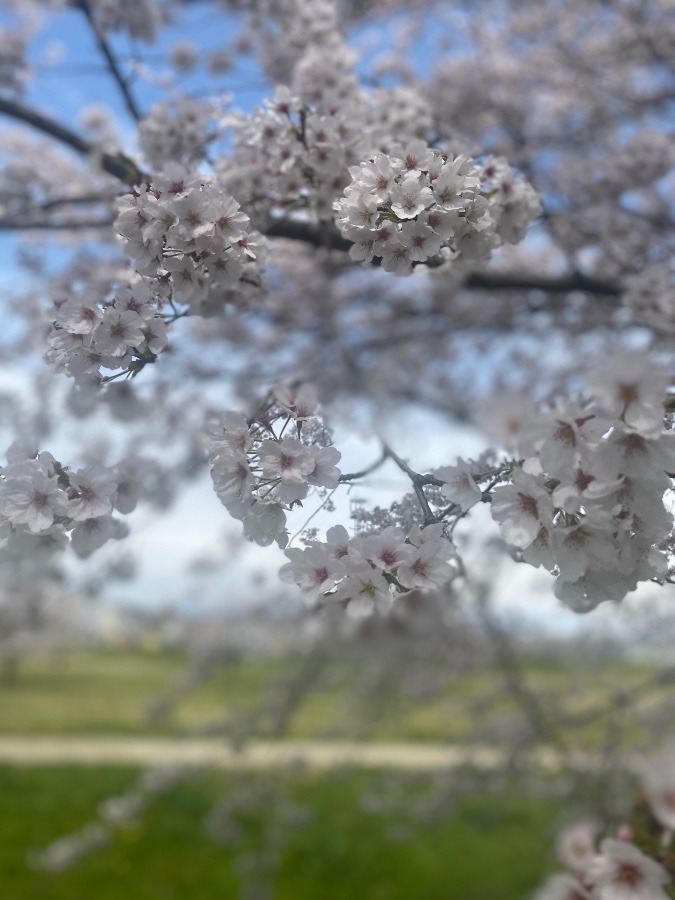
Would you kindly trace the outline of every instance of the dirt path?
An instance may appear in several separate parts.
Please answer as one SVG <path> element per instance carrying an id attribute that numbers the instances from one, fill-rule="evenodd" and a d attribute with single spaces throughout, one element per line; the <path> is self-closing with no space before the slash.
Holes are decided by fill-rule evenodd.
<path id="1" fill-rule="evenodd" d="M 465 765 L 484 770 L 493 770 L 504 766 L 509 758 L 506 751 L 487 745 L 454 745 L 403 743 L 364 743 L 312 741 L 252 741 L 240 750 L 234 749 L 222 740 L 207 738 L 180 739 L 109 737 L 41 737 L 0 737 L 0 764 L 25 765 L 110 765 L 117 764 L 214 766 L 229 770 L 264 769 L 293 766 L 323 769 L 345 766 L 351 767 L 419 771 L 434 771 L 457 768 Z M 532 764 L 539 769 L 558 771 L 563 764 L 559 752 L 544 747 L 531 751 Z M 600 767 L 601 761 L 593 754 L 577 754 L 571 762 L 573 768 L 592 771 Z"/>

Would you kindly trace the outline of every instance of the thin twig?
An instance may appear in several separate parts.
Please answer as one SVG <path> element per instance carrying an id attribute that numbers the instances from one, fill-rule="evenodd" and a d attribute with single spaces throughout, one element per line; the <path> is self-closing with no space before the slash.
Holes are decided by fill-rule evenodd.
<path id="1" fill-rule="evenodd" d="M 309 517 L 296 533 L 289 539 L 288 547 L 290 547 L 295 539 L 303 532 L 314 518 L 328 503 L 337 489 L 337 486 L 329 493 L 322 503 Z"/>
<path id="2" fill-rule="evenodd" d="M 389 458 L 389 454 L 386 448 L 384 448 L 381 455 L 377 460 L 367 467 L 359 472 L 343 474 L 339 477 L 339 482 L 342 483 L 353 481 L 364 477 L 377 469 Z"/>

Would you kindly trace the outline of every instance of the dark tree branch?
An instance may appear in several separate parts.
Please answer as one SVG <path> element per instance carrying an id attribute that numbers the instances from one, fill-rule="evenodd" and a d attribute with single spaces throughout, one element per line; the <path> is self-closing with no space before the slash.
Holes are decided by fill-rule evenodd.
<path id="1" fill-rule="evenodd" d="M 97 154 L 97 148 L 72 130 L 34 110 L 6 97 L 0 97 L 0 115 L 4 115 L 23 122 L 52 137 L 84 156 L 93 156 Z M 139 184 L 147 178 L 130 159 L 121 153 L 115 154 L 103 153 L 99 155 L 101 167 L 106 172 L 124 183 L 134 185 Z"/>
<path id="2" fill-rule="evenodd" d="M 265 232 L 268 237 L 278 237 L 302 242 L 314 247 L 329 247 L 333 249 L 348 252 L 353 244 L 343 237 L 336 228 L 332 228 L 328 240 L 326 234 L 310 223 L 302 222 L 296 220 L 282 219 L 275 222 Z"/>
<path id="3" fill-rule="evenodd" d="M 75 4 L 84 14 L 88 21 L 100 51 L 106 61 L 109 70 L 119 88 L 125 104 L 131 116 L 138 122 L 142 117 L 138 106 L 130 90 L 127 78 L 122 74 L 114 54 L 104 35 L 100 34 L 92 15 L 89 0 L 75 0 Z"/>
<path id="4" fill-rule="evenodd" d="M 620 293 L 619 285 L 612 283 L 588 278 L 581 274 L 577 274 L 555 278 L 524 274 L 520 275 L 503 274 L 478 274 L 474 273 L 468 277 L 462 288 L 479 290 L 528 291 L 540 290 L 547 293 L 560 293 L 565 294 L 574 292 L 611 297 L 618 297 Z"/>
<path id="5" fill-rule="evenodd" d="M 37 207 L 40 211 L 48 211 L 62 206 L 77 205 L 100 204 L 106 202 L 99 193 L 95 194 L 89 194 L 83 195 L 58 197 L 44 202 Z"/>
<path id="6" fill-rule="evenodd" d="M 67 145 L 81 154 L 88 154 L 94 151 L 91 144 L 74 132 L 57 122 L 32 109 L 6 97 L 0 96 L 0 113 L 24 122 Z"/>
<path id="7" fill-rule="evenodd" d="M 616 297 L 620 292 L 617 284 L 588 278 L 580 274 L 576 274 L 554 278 L 525 274 L 471 274 L 461 287 L 469 290 L 520 291 L 540 290 L 550 293 L 569 293 L 575 291 L 601 296 Z M 314 247 L 323 247 L 348 252 L 352 244 L 334 228 L 328 235 L 309 223 L 291 220 L 278 220 L 265 232 L 268 237 L 276 237 L 303 242 Z"/>

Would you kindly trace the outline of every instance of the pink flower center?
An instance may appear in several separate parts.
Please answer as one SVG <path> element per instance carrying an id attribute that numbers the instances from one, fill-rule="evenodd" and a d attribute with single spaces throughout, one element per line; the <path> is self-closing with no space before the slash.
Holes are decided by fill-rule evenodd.
<path id="1" fill-rule="evenodd" d="M 519 492 L 518 495 L 521 511 L 532 518 L 538 518 L 538 509 L 536 499 L 528 495 Z"/>
<path id="2" fill-rule="evenodd" d="M 394 566 L 398 560 L 398 556 L 396 552 L 390 548 L 387 548 L 382 551 L 379 557 L 384 564 L 389 567 Z"/>
<path id="3" fill-rule="evenodd" d="M 624 862 L 619 864 L 615 880 L 617 882 L 632 887 L 638 886 L 643 880 L 643 875 L 639 868 L 636 865 Z"/>

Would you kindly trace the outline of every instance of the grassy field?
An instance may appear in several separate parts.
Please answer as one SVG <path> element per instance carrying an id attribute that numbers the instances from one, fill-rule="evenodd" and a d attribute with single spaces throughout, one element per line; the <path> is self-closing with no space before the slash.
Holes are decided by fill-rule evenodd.
<path id="1" fill-rule="evenodd" d="M 219 666 L 208 681 L 182 694 L 158 716 L 168 687 L 184 670 L 184 661 L 178 653 L 152 653 L 136 651 L 79 651 L 56 657 L 34 657 L 23 660 L 15 681 L 0 684 L 0 734 L 103 735 L 169 735 L 190 733 L 207 722 L 224 721 L 235 731 L 258 708 L 257 736 L 272 737 L 282 734 L 268 699 L 272 691 L 283 690 L 306 663 L 302 660 L 258 660 Z M 441 689 L 424 693 L 412 690 L 406 681 L 378 686 L 378 672 L 335 661 L 311 678 L 312 689 L 303 696 L 289 720 L 284 736 L 295 738 L 315 738 L 430 741 L 487 739 L 508 741 L 514 721 L 522 713 L 494 672 L 475 671 L 443 682 Z M 576 713 L 591 710 L 606 699 L 619 684 L 625 692 L 651 675 L 644 667 L 606 664 L 592 672 L 563 670 L 558 664 L 529 663 L 524 672 L 525 681 L 537 692 L 546 692 L 547 702 Z M 578 736 L 582 746 L 594 746 L 603 736 L 602 722 L 592 717 Z M 366 684 L 369 690 L 356 691 L 355 686 Z"/>
<path id="2" fill-rule="evenodd" d="M 222 716 L 227 709 L 240 708 L 254 703 L 270 680 L 287 664 L 279 662 L 259 662 L 216 673 L 213 679 L 183 697 L 165 718 L 149 715 L 151 709 L 166 693 L 170 685 L 185 669 L 185 660 L 178 652 L 102 651 L 81 651 L 51 656 L 35 656 L 24 659 L 15 679 L 0 685 L 0 734 L 107 734 L 124 735 L 185 733 L 209 720 Z"/>
<path id="3" fill-rule="evenodd" d="M 507 794 L 480 795 L 459 803 L 445 818 L 433 824 L 415 824 L 404 832 L 398 823 L 363 811 L 358 801 L 364 790 L 376 786 L 376 775 L 342 773 L 325 776 L 285 776 L 282 789 L 303 814 L 300 827 L 290 829 L 280 851 L 280 868 L 274 879 L 277 900 L 523 900 L 548 870 L 553 832 L 559 810 L 552 800 L 528 799 Z M 194 776 L 155 800 L 137 822 L 116 832 L 111 843 L 85 857 L 77 866 L 65 872 L 49 873 L 28 869 L 26 854 L 90 822 L 100 801 L 124 790 L 133 781 L 134 771 L 121 768 L 89 768 L 15 769 L 0 767 L 0 896 L 9 900 L 180 900 L 193 896 L 205 900 L 230 900 L 242 896 L 240 870 L 259 845 L 270 811 L 265 803 L 240 817 L 243 833 L 236 852 L 204 833 L 203 821 L 220 796 L 234 790 L 233 776 L 214 774 Z M 237 789 L 255 784 L 250 776 L 238 776 Z M 414 790 L 429 788 L 427 779 L 418 779 Z"/>
<path id="4" fill-rule="evenodd" d="M 523 796 L 510 787 L 491 792 L 480 779 L 474 795 L 451 802 L 439 816 L 409 817 L 410 811 L 425 793 L 433 799 L 438 784 L 429 776 L 387 776 L 401 781 L 397 805 L 387 814 L 376 814 L 384 777 L 373 772 L 193 774 L 154 800 L 135 822 L 116 831 L 111 841 L 65 872 L 49 873 L 28 867 L 30 853 L 96 820 L 100 802 L 129 788 L 137 774 L 131 767 L 0 767 L 0 900 L 186 900 L 246 900 L 273 896 L 243 892 L 242 872 L 264 870 L 260 847 L 275 848 L 280 861 L 273 878 L 276 900 L 525 900 L 549 870 L 556 828 L 570 813 L 565 803 L 543 795 Z M 275 720 L 269 692 L 286 692 L 308 664 L 308 659 L 247 661 L 219 666 L 208 681 L 178 695 L 176 702 L 157 715 L 168 686 L 179 681 L 186 665 L 179 653 L 128 651 L 77 651 L 66 656 L 25 658 L 14 681 L 0 682 L 0 735 L 179 735 L 198 730 L 205 722 L 223 720 L 233 733 L 255 713 L 257 737 L 462 741 L 484 735 L 507 746 L 519 710 L 494 672 L 478 670 L 443 679 L 430 691 L 427 682 L 406 678 L 390 683 L 391 671 L 378 670 L 376 662 L 334 662 L 310 674 L 312 690 L 302 697 L 284 731 Z M 565 670 L 553 661 L 528 663 L 521 674 L 527 685 L 571 711 L 590 711 L 609 697 L 619 683 L 628 692 L 653 674 L 644 667 L 619 664 Z M 204 831 L 204 822 L 223 796 L 236 808 L 242 793 L 258 800 L 242 803 L 236 816 L 237 840 L 226 844 Z M 592 715 L 576 746 L 596 747 L 603 733 L 602 723 Z M 276 821 L 281 821 L 282 843 L 267 829 Z M 659 693 L 643 695 L 648 704 Z"/>

